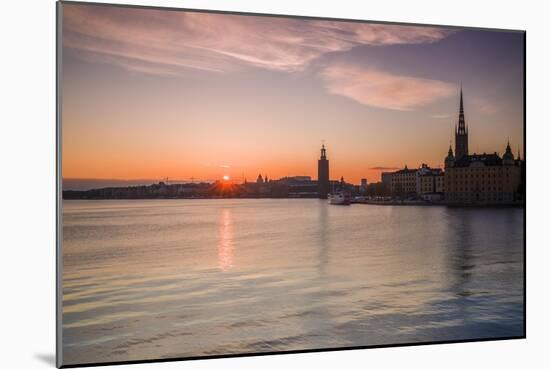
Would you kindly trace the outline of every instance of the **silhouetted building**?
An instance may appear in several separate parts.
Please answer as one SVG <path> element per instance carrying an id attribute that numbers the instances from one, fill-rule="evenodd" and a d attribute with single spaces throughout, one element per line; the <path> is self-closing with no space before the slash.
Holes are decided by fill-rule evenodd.
<path id="1" fill-rule="evenodd" d="M 508 144 L 505 154 L 501 158 L 497 153 L 465 156 L 453 162 L 449 161 L 447 162 L 453 166 L 446 167 L 445 182 L 445 198 L 448 203 L 508 203 L 520 200 L 518 190 L 522 181 L 521 170 L 521 160 L 515 160 Z"/>
<path id="2" fill-rule="evenodd" d="M 444 189 L 446 202 L 453 204 L 488 204 L 511 203 L 523 200 L 523 178 L 522 173 L 523 163 L 519 158 L 515 159 L 508 142 L 502 158 L 495 152 L 491 154 L 468 154 L 468 132 L 465 126 L 462 93 L 461 89 L 459 120 L 458 126 L 455 131 L 455 156 L 451 147 L 445 160 L 445 176 Z"/>
<path id="3" fill-rule="evenodd" d="M 382 172 L 381 175 L 382 192 L 386 195 L 392 194 L 391 193 L 391 186 L 392 172 Z"/>
<path id="4" fill-rule="evenodd" d="M 329 162 L 326 156 L 326 149 L 323 143 L 321 150 L 321 155 L 318 161 L 318 197 L 321 199 L 327 199 L 330 188 L 329 177 Z"/>
<path id="5" fill-rule="evenodd" d="M 462 87 L 460 93 L 460 97 L 459 118 L 458 123 L 455 127 L 455 144 L 456 158 L 457 160 L 464 156 L 466 156 L 469 154 L 468 147 L 468 127 L 466 126 L 465 119 L 463 103 L 463 98 Z"/>
<path id="6" fill-rule="evenodd" d="M 455 158 L 451 145 L 450 144 L 447 157 L 445 159 L 445 168 L 448 168 L 454 166 Z"/>
<path id="7" fill-rule="evenodd" d="M 442 169 L 438 168 L 430 168 L 427 164 L 422 164 L 420 168 L 416 171 L 417 181 L 416 188 L 416 192 L 421 199 L 432 201 L 441 200 L 443 197 L 443 181 L 444 177 Z"/>
<path id="8" fill-rule="evenodd" d="M 280 181 L 285 181 L 288 187 L 288 196 L 295 198 L 313 198 L 318 197 L 318 185 L 317 181 L 312 181 L 310 176 L 296 176 L 294 177 L 286 177 Z"/>
<path id="9" fill-rule="evenodd" d="M 392 173 L 391 178 L 391 191 L 392 195 L 397 196 L 416 194 L 416 177 L 417 169 L 409 169 L 405 164 L 405 168 Z"/>
<path id="10" fill-rule="evenodd" d="M 302 181 L 312 181 L 311 176 L 293 176 L 291 177 L 287 177 L 281 178 L 281 180 L 283 179 L 287 180 Z"/>
<path id="11" fill-rule="evenodd" d="M 445 173 L 443 172 L 441 172 L 435 176 L 435 192 L 438 193 L 444 194 L 445 190 Z"/>

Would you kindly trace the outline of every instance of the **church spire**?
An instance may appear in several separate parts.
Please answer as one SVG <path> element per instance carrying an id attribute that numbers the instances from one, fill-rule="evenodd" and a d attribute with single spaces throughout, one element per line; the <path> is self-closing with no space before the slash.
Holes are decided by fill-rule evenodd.
<path id="1" fill-rule="evenodd" d="M 457 133 L 459 134 L 463 134 L 467 133 L 467 127 L 465 123 L 465 118 L 463 100 L 463 93 L 462 88 L 461 86 L 460 95 L 460 102 L 459 115 L 458 128 Z"/>
<path id="2" fill-rule="evenodd" d="M 465 121 L 464 107 L 462 85 L 460 91 L 459 116 L 458 122 L 455 128 L 455 147 L 457 161 L 460 158 L 469 154 L 468 149 L 468 130 Z"/>
<path id="3" fill-rule="evenodd" d="M 463 94 L 462 87 L 461 85 L 460 94 L 460 113 L 462 114 L 464 113 L 463 102 Z"/>

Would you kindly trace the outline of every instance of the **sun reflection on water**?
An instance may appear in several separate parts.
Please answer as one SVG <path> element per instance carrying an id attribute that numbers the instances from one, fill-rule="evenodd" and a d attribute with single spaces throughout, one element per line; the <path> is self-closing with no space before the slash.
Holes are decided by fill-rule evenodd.
<path id="1" fill-rule="evenodd" d="M 221 213 L 219 224 L 219 232 L 218 255 L 218 263 L 219 267 L 222 271 L 226 271 L 230 269 L 233 265 L 233 218 L 232 214 L 231 209 L 223 209 Z"/>

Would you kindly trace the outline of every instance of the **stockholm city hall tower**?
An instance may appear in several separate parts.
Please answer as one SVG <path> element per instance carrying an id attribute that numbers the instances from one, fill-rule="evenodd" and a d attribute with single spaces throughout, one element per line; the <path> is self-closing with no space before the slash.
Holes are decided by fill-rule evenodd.
<path id="1" fill-rule="evenodd" d="M 326 156 L 326 149 L 323 143 L 321 150 L 321 155 L 318 161 L 318 197 L 321 199 L 327 199 L 329 191 L 329 162 Z"/>

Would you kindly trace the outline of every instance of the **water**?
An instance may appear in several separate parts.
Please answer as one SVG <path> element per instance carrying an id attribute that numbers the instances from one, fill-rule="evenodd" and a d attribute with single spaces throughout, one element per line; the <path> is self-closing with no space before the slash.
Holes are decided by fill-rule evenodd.
<path id="1" fill-rule="evenodd" d="M 523 334 L 523 210 L 515 208 L 468 209 L 437 207 L 353 205 L 339 207 L 314 199 L 229 199 L 221 200 L 65 201 L 63 213 L 63 348 L 64 364 L 119 361 L 403 343 L 518 336 Z"/>

